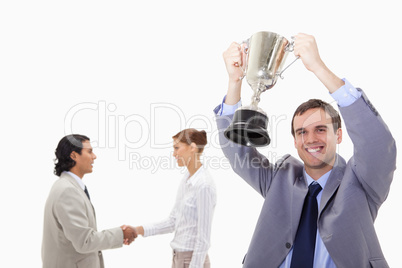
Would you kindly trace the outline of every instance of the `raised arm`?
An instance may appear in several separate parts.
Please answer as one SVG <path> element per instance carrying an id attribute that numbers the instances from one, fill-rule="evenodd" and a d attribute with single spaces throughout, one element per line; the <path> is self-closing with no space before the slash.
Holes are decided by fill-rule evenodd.
<path id="1" fill-rule="evenodd" d="M 362 186 L 365 190 L 366 194 L 374 203 L 377 207 L 384 202 L 388 194 L 393 177 L 394 170 L 396 169 L 396 144 L 394 139 L 387 126 L 382 119 L 365 94 L 359 99 L 351 105 L 340 109 L 343 118 L 350 137 L 354 146 L 354 153 L 351 161 L 353 169 Z"/>
<path id="2" fill-rule="evenodd" d="M 365 94 L 361 92 L 357 100 L 344 107 L 340 106 L 340 111 L 344 119 L 347 130 L 354 146 L 354 154 L 352 158 L 353 166 L 355 172 L 369 199 L 372 199 L 374 206 L 379 206 L 386 198 L 388 194 L 394 171 L 396 167 L 396 149 L 395 142 L 388 128 Z M 307 69 L 315 74 L 331 94 L 345 85 L 345 82 L 334 74 L 323 62 L 318 52 L 317 44 L 314 37 L 310 35 L 300 33 L 295 36 L 295 43 L 294 52 L 296 56 L 300 56 L 300 58 Z M 346 87 L 346 91 L 352 90 Z"/>
<path id="3" fill-rule="evenodd" d="M 220 105 L 214 111 L 217 115 L 216 119 L 219 132 L 219 139 L 221 147 L 225 155 L 228 159 L 234 171 L 264 197 L 270 185 L 274 168 L 270 163 L 266 157 L 261 154 L 254 148 L 242 146 L 229 141 L 223 134 L 226 129 L 230 124 L 232 120 L 233 114 L 224 114 L 220 115 L 219 111 L 224 110 Z M 245 59 L 244 48 L 240 45 L 234 42 L 233 42 L 223 54 L 223 56 L 229 79 L 228 89 L 224 104 L 233 105 L 237 104 L 240 100 L 243 71 L 243 69 Z"/>
<path id="4" fill-rule="evenodd" d="M 325 65 L 320 56 L 318 50 L 317 44 L 315 39 L 313 36 L 301 33 L 299 33 L 294 37 L 295 39 L 294 52 L 295 56 L 299 56 L 302 61 L 304 65 L 309 71 L 313 72 L 316 76 L 324 85 L 330 93 L 334 93 L 338 89 L 344 85 L 344 81 L 338 77 Z"/>
<path id="5" fill-rule="evenodd" d="M 241 90 L 243 71 L 243 67 L 245 59 L 245 55 L 243 51 L 243 47 L 240 44 L 233 42 L 229 47 L 223 54 L 225 64 L 228 74 L 229 78 L 228 85 L 228 91 L 226 96 L 225 103 L 229 105 L 234 105 L 240 101 L 241 95 Z"/>

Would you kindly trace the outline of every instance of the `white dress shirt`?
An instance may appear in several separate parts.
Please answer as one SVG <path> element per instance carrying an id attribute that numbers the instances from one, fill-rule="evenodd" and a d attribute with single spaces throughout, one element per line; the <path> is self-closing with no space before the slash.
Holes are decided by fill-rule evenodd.
<path id="1" fill-rule="evenodd" d="M 216 202 L 216 189 L 215 184 L 207 170 L 202 166 L 194 175 L 190 177 L 187 171 L 179 186 L 175 205 L 168 218 L 160 222 L 143 226 L 144 230 L 144 237 L 161 234 L 169 233 L 175 231 L 174 239 L 170 242 L 173 250 L 178 252 L 193 251 L 192 259 L 189 268 L 202 268 L 210 245 L 211 228 L 213 215 Z"/>

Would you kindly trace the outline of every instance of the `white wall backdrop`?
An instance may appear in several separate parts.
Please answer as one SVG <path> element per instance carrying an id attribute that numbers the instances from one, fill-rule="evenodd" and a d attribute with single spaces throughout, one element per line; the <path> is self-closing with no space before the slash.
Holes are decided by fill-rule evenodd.
<path id="1" fill-rule="evenodd" d="M 63 136 L 72 132 L 88 135 L 92 139 L 97 157 L 93 173 L 84 177 L 97 213 L 99 230 L 127 224 L 137 225 L 162 219 L 168 215 L 173 205 L 177 185 L 183 174 L 172 158 L 171 136 L 188 126 L 207 130 L 210 143 L 205 151 L 204 160 L 217 184 L 218 202 L 213 224 L 212 245 L 209 252 L 213 267 L 241 267 L 263 200 L 231 170 L 217 143 L 213 109 L 226 93 L 227 77 L 222 54 L 232 41 L 241 41 L 262 30 L 276 32 L 286 37 L 302 32 L 315 35 L 323 61 L 339 76 L 348 78 L 355 86 L 363 88 L 387 123 L 398 143 L 402 137 L 400 132 L 401 52 L 402 39 L 399 28 L 402 23 L 398 1 L 356 1 L 342 0 L 331 3 L 316 0 L 296 1 L 177 1 L 1 1 L 0 8 L 0 67 L 1 171 L 0 204 L 1 208 L 0 233 L 2 243 L 0 267 L 41 267 L 41 245 L 44 204 L 51 186 L 56 179 L 53 173 L 54 148 Z M 291 117 L 298 104 L 312 97 L 332 101 L 326 90 L 314 76 L 298 60 L 273 89 L 263 94 L 260 106 L 270 115 L 272 144 L 263 150 L 273 161 L 287 152 L 297 155 L 290 132 Z M 131 246 L 104 252 L 107 267 L 171 267 L 171 234 L 149 238 L 138 238 Z M 400 267 L 400 243 L 402 239 L 401 194 L 401 171 L 397 169 L 388 199 L 379 212 L 376 227 L 384 253 L 391 267 Z M 349 159 L 353 152 L 351 142 L 346 137 L 338 149 L 340 154 Z M 248 104 L 251 94 L 249 85 L 243 83 L 243 102 Z"/>

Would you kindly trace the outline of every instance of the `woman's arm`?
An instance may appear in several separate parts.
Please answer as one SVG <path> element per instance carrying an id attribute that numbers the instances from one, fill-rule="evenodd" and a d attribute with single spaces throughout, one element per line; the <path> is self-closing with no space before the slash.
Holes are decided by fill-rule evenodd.
<path id="1" fill-rule="evenodd" d="M 210 185 L 204 185 L 198 190 L 196 198 L 197 198 L 197 210 L 198 214 L 197 231 L 197 235 L 196 242 L 191 261 L 189 268 L 202 268 L 210 245 L 211 229 L 214 210 L 216 203 L 216 193 L 215 188 Z"/>

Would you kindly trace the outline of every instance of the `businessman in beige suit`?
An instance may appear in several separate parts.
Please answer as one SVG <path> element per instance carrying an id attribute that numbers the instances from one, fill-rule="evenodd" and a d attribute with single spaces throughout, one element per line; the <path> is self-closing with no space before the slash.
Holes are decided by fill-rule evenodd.
<path id="1" fill-rule="evenodd" d="M 96 157 L 90 144 L 89 138 L 82 135 L 67 135 L 59 143 L 55 153 L 56 155 L 55 174 L 60 177 L 54 184 L 50 192 L 45 206 L 42 251 L 43 268 L 68 268 L 72 267 L 99 268 L 104 268 L 103 258 L 101 250 L 116 248 L 120 247 L 124 244 L 129 244 L 136 238 L 137 234 L 133 229 L 120 227 L 105 230 L 97 232 L 95 211 L 91 203 L 88 191 L 82 180 L 84 175 L 92 172 L 92 166 Z"/>

